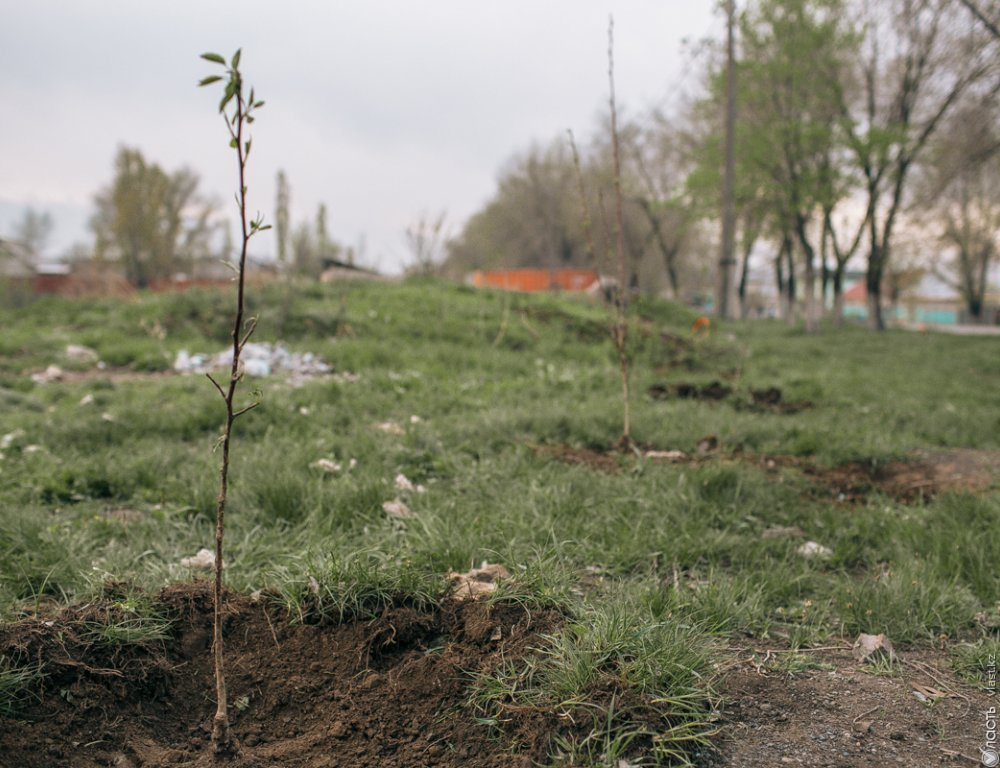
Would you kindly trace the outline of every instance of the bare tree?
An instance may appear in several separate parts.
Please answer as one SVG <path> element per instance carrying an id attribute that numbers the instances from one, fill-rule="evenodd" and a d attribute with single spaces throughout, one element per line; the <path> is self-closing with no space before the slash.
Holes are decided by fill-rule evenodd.
<path id="1" fill-rule="evenodd" d="M 952 0 L 894 0 L 867 5 L 864 10 L 865 50 L 859 67 L 860 97 L 850 101 L 845 91 L 843 115 L 854 162 L 860 171 L 865 198 L 868 245 L 866 282 L 870 325 L 877 330 L 885 327 L 882 304 L 883 280 L 891 260 L 893 236 L 909 190 L 911 172 L 922 159 L 928 144 L 949 114 L 960 104 L 961 99 L 995 72 L 996 60 L 983 44 L 983 31 L 955 21 Z"/>
<path id="2" fill-rule="evenodd" d="M 53 217 L 47 212 L 40 212 L 28 207 L 21 219 L 14 225 L 13 238 L 24 246 L 33 257 L 37 259 L 43 252 L 51 235 L 54 225 Z"/>
<path id="3" fill-rule="evenodd" d="M 408 226 L 404 233 L 405 240 L 410 253 L 411 260 L 407 271 L 411 274 L 425 276 L 432 275 L 441 262 L 444 244 L 447 238 L 445 227 L 446 212 L 442 211 L 435 215 L 422 212 L 413 223 Z"/>
<path id="4" fill-rule="evenodd" d="M 1000 21 L 996 21 L 987 17 L 986 13 L 972 0 L 958 0 L 992 35 L 995 39 L 1000 40 Z M 1000 13 L 996 16 L 1000 19 Z"/>
<path id="5" fill-rule="evenodd" d="M 929 160 L 920 178 L 918 205 L 932 213 L 939 239 L 947 250 L 935 267 L 935 273 L 961 293 L 969 316 L 976 322 L 984 321 L 984 306 L 990 273 L 1000 249 L 1000 151 L 982 158 L 982 147 L 998 144 L 1000 103 L 994 103 L 991 108 L 981 104 L 972 105 L 956 113 L 947 123 L 929 155 Z"/>
<path id="6" fill-rule="evenodd" d="M 663 264 L 671 297 L 677 300 L 681 295 L 681 258 L 694 237 L 697 220 L 697 212 L 688 197 L 685 182 L 691 166 L 690 154 L 684 151 L 680 135 L 662 114 L 654 113 L 646 126 L 630 135 L 623 131 L 622 142 L 625 146 L 637 179 L 636 190 L 626 198 L 639 209 L 648 226 L 648 240 L 654 244 Z"/>

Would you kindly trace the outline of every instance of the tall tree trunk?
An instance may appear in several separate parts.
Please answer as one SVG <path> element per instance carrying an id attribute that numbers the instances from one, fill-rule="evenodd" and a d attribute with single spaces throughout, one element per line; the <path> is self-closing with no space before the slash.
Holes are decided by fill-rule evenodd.
<path id="1" fill-rule="evenodd" d="M 787 317 L 787 312 L 785 304 L 786 298 L 786 291 L 783 266 L 784 262 L 784 251 L 782 247 L 774 261 L 775 278 L 778 301 L 778 311 L 779 317 L 783 318 Z"/>
<path id="2" fill-rule="evenodd" d="M 740 278 L 738 289 L 738 295 L 741 319 L 747 319 L 749 312 L 747 296 L 749 273 L 749 253 L 744 253 L 742 262 Z"/>
<path id="3" fill-rule="evenodd" d="M 787 310 L 786 318 L 789 324 L 794 324 L 797 319 L 797 309 L 796 305 L 797 297 L 797 284 L 795 270 L 793 241 L 789 233 L 783 234 L 783 251 L 788 272 L 786 280 L 786 290 L 787 294 L 786 301 Z"/>
<path id="4" fill-rule="evenodd" d="M 844 325 L 844 307 L 843 284 L 844 271 L 846 266 L 846 262 L 837 264 L 832 276 L 833 300 L 833 318 L 835 326 L 839 328 Z"/>
<path id="5" fill-rule="evenodd" d="M 886 327 L 884 318 L 881 298 L 882 284 L 882 274 L 881 269 L 873 268 L 876 264 L 875 255 L 871 256 L 866 276 L 867 301 L 868 309 L 868 323 L 873 330 L 882 331 Z"/>
<path id="6" fill-rule="evenodd" d="M 796 232 L 803 255 L 805 290 L 804 310 L 805 314 L 805 328 L 807 333 L 816 333 L 819 327 L 817 313 L 815 257 L 815 250 L 808 236 L 807 228 L 808 224 L 807 218 L 800 214 L 796 214 Z"/>
<path id="7" fill-rule="evenodd" d="M 735 221 L 733 184 L 735 160 L 734 140 L 735 134 L 735 45 L 734 40 L 735 0 L 727 0 L 727 55 L 726 78 L 726 100 L 724 130 L 724 169 L 722 199 L 722 225 L 719 266 L 716 290 L 716 314 L 723 319 L 728 319 L 731 313 L 730 300 L 732 273 L 734 265 L 735 231 Z"/>

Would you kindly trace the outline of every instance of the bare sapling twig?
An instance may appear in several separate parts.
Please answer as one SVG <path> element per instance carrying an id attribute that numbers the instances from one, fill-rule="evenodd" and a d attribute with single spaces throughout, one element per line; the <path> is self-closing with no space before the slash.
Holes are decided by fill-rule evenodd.
<path id="1" fill-rule="evenodd" d="M 624 243 L 623 198 L 622 191 L 620 150 L 617 126 L 617 116 L 614 77 L 614 60 L 613 17 L 609 21 L 608 41 L 610 125 L 612 145 L 614 190 L 615 194 L 615 248 L 618 270 L 618 290 L 615 294 L 615 307 L 616 313 L 612 336 L 617 351 L 622 382 L 623 404 L 623 432 L 618 444 L 621 448 L 633 450 L 635 446 L 630 433 L 629 361 L 627 352 L 628 330 L 626 314 L 627 290 L 627 280 L 626 257 Z"/>
<path id="2" fill-rule="evenodd" d="M 245 97 L 242 77 L 239 67 L 241 51 L 237 50 L 228 64 L 221 55 L 206 52 L 201 58 L 227 68 L 224 76 L 214 75 L 203 78 L 198 85 L 203 86 L 222 81 L 226 82 L 218 111 L 224 116 L 230 137 L 230 147 L 236 150 L 238 162 L 239 189 L 236 199 L 240 214 L 242 243 L 237 271 L 237 293 L 232 338 L 232 362 L 228 381 L 224 387 L 211 374 L 207 376 L 225 403 L 226 416 L 220 441 L 222 452 L 220 472 L 220 489 L 217 502 L 214 596 L 213 649 L 217 707 L 213 720 L 212 743 L 216 754 L 226 754 L 236 750 L 230 730 L 223 660 L 222 607 L 224 525 L 228 491 L 230 448 L 233 425 L 238 418 L 259 405 L 259 399 L 237 409 L 235 402 L 237 387 L 243 376 L 241 353 L 256 328 L 257 317 L 245 319 L 245 278 L 248 243 L 254 235 L 271 227 L 263 225 L 259 214 L 254 220 L 247 220 L 247 200 L 246 169 L 252 141 L 246 130 L 254 120 L 253 112 L 265 103 L 255 100 L 253 87 Z"/>

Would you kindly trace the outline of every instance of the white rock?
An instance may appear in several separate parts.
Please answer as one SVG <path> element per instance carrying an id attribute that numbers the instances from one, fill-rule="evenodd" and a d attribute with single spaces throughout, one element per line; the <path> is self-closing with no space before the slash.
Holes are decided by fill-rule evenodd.
<path id="1" fill-rule="evenodd" d="M 91 348 L 85 346 L 70 344 L 65 349 L 64 353 L 67 359 L 75 363 L 92 364 L 98 362 L 99 356 L 97 352 Z"/>
<path id="2" fill-rule="evenodd" d="M 23 429 L 18 429 L 5 434 L 0 439 L 0 449 L 4 449 L 8 448 L 17 440 L 27 435 Z"/>
<path id="3" fill-rule="evenodd" d="M 405 503 L 398 499 L 395 499 L 390 501 L 384 502 L 382 506 L 384 511 L 391 517 L 398 519 L 404 519 L 412 517 L 412 511 Z"/>
<path id="4" fill-rule="evenodd" d="M 340 472 L 342 469 L 342 465 L 332 460 L 324 458 L 322 458 L 310 464 L 310 467 L 320 469 L 327 472 L 334 473 Z"/>
<path id="5" fill-rule="evenodd" d="M 215 556 L 214 552 L 205 548 L 201 548 L 195 556 L 183 558 L 179 563 L 184 567 L 200 569 L 212 569 L 215 565 Z"/>
<path id="6" fill-rule="evenodd" d="M 808 558 L 826 558 L 833 554 L 832 550 L 814 541 L 807 541 L 797 548 L 796 552 L 801 556 Z"/>
<path id="7" fill-rule="evenodd" d="M 50 365 L 43 372 L 32 374 L 30 377 L 32 381 L 38 384 L 43 384 L 62 380 L 64 376 L 64 371 L 58 366 L 54 365 Z"/>

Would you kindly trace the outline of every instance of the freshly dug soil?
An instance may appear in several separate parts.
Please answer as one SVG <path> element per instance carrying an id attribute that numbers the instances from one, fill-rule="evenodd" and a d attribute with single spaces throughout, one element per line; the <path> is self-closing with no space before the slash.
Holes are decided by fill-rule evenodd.
<path id="1" fill-rule="evenodd" d="M 510 705 L 502 733 L 480 722 L 468 702 L 471 673 L 524 657 L 565 620 L 555 612 L 473 601 L 448 601 L 426 612 L 399 604 L 372 620 L 323 625 L 291 622 L 266 602 L 231 593 L 227 598 L 226 651 L 232 727 L 241 751 L 231 759 L 215 759 L 210 747 L 210 721 L 215 708 L 211 658 L 211 592 L 208 583 L 198 582 L 165 589 L 154 601 L 172 619 L 172 635 L 146 646 L 100 643 L 91 630 L 114 609 L 113 593 L 101 604 L 68 609 L 50 621 L 33 619 L 0 626 L 0 656 L 43 664 L 48 672 L 37 698 L 24 703 L 15 716 L 0 719 L 0 768 L 140 768 L 162 766 L 319 768 L 337 766 L 488 768 L 545 766 L 554 737 L 571 735 L 590 724 L 589 711 L 563 713 Z M 877 673 L 852 657 L 847 643 L 803 652 L 813 662 L 792 673 L 782 648 L 736 646 L 721 653 L 716 684 L 718 694 L 717 749 L 694 756 L 702 768 L 769 768 L 792 765 L 844 768 L 887 766 L 972 765 L 984 738 L 983 712 L 992 700 L 954 677 L 944 651 L 904 651 L 892 674 Z M 654 709 L 635 694 L 617 691 L 617 703 Z"/>
<path id="2" fill-rule="evenodd" d="M 91 606 L 67 611 L 55 621 L 27 621 L 0 627 L 0 654 L 44 664 L 48 673 L 38 698 L 20 707 L 16 717 L 0 719 L 0 768 L 75 768 L 185 765 L 274 766 L 517 766 L 545 756 L 556 725 L 545 715 L 516 717 L 501 735 L 481 724 L 467 702 L 471 673 L 494 668 L 503 659 L 517 659 L 539 643 L 538 633 L 552 630 L 564 620 L 556 613 L 474 601 L 448 602 L 428 613 L 404 606 L 389 609 L 376 619 L 330 626 L 293 624 L 272 607 L 235 593 L 227 597 L 226 661 L 232 730 L 242 747 L 236 759 L 214 761 L 210 746 L 210 724 L 215 707 L 211 654 L 212 600 L 209 584 L 201 582 L 169 588 L 157 598 L 173 619 L 174 637 L 145 647 L 96 642 L 88 630 L 107 608 Z M 509 748 L 513 741 L 525 746 L 516 756 Z"/>

